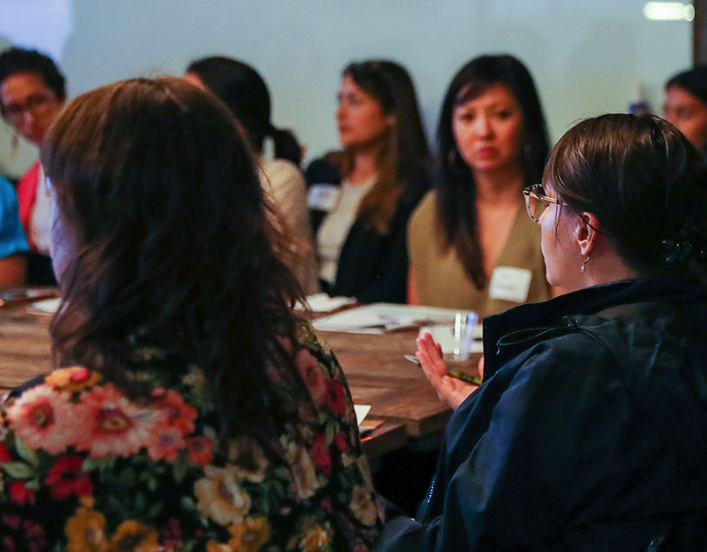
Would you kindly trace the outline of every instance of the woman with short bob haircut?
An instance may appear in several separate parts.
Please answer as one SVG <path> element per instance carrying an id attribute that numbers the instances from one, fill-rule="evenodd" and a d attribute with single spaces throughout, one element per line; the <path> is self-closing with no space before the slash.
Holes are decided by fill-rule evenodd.
<path id="1" fill-rule="evenodd" d="M 330 294 L 356 297 L 360 302 L 384 301 L 402 303 L 406 300 L 407 259 L 406 242 L 407 220 L 424 192 L 421 174 L 428 159 L 428 149 L 412 80 L 405 68 L 395 62 L 380 60 L 368 60 L 350 64 L 344 69 L 338 95 L 337 123 L 343 151 L 332 152 L 310 164 L 306 174 L 310 189 L 309 202 L 317 239 L 322 287 Z"/>
<path id="2" fill-rule="evenodd" d="M 247 142 L 223 105 L 212 95 L 178 78 L 127 80 L 90 91 L 72 101 L 58 117 L 41 152 L 53 204 L 52 259 L 64 298 L 51 326 L 57 371 L 19 390 L 2 407 L 7 431 L 0 448 L 1 460 L 23 465 L 25 470 L 6 472 L 0 498 L 0 533 L 19 549 L 188 549 L 305 548 L 310 541 L 332 549 L 369 549 L 378 533 L 378 515 L 367 465 L 360 446 L 354 412 L 343 374 L 333 355 L 321 348 L 311 329 L 290 312 L 302 292 L 274 249 L 277 237 L 270 225 L 264 196 Z M 13 533 L 9 512 L 33 532 Z"/>
<path id="3" fill-rule="evenodd" d="M 455 550 L 704 550 L 707 546 L 707 386 L 705 382 L 707 345 L 707 166 L 702 155 L 675 127 L 658 117 L 610 114 L 580 122 L 562 137 L 551 154 L 541 183 L 525 189 L 528 216 L 539 224 L 549 282 L 571 292 L 546 302 L 523 305 L 484 320 L 485 381 L 477 390 L 450 377 L 428 333 L 419 343 L 420 362 L 439 396 L 456 409 L 447 428 L 434 484 L 416 519 L 396 518 L 385 527 L 380 551 Z"/>
<path id="4" fill-rule="evenodd" d="M 484 315 L 500 312 L 519 303 L 545 300 L 551 296 L 551 290 L 545 279 L 539 231 L 524 214 L 520 192 L 525 186 L 539 182 L 549 150 L 549 141 L 541 104 L 532 76 L 522 62 L 509 55 L 486 55 L 471 60 L 458 71 L 448 88 L 442 105 L 437 134 L 438 157 L 433 189 L 423 200 L 411 218 L 408 237 L 410 260 L 410 302 L 442 307 L 472 310 Z"/>

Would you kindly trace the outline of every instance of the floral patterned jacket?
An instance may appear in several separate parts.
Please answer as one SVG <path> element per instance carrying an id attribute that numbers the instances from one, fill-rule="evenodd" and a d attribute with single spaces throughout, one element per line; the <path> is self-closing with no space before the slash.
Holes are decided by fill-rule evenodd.
<path id="1" fill-rule="evenodd" d="M 152 402 L 131 402 L 117 386 L 83 367 L 60 369 L 16 397 L 6 399 L 1 410 L 3 424 L 0 445 L 0 550 L 33 552 L 66 550 L 70 552 L 125 551 L 308 551 L 344 550 L 365 551 L 371 549 L 381 529 L 380 509 L 372 488 L 368 465 L 361 449 L 355 417 L 344 375 L 334 355 L 322 348 L 311 329 L 304 325 L 299 328 L 300 347 L 294 359 L 316 406 L 316 416 L 298 416 L 277 439 L 245 434 L 229 440 L 223 453 L 216 447 L 218 419 L 203 372 L 185 362 L 182 370 L 159 370 L 167 357 L 159 348 L 134 349 L 155 368 L 134 373 L 152 388 Z M 294 400 L 283 382 L 273 382 L 280 401 Z"/>

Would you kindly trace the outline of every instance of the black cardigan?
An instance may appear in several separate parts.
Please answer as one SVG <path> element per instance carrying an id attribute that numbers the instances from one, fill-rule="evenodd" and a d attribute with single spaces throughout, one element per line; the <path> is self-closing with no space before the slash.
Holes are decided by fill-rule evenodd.
<path id="1" fill-rule="evenodd" d="M 386 233 L 382 234 L 358 219 L 354 223 L 341 250 L 335 282 L 333 286 L 323 285 L 323 289 L 333 296 L 352 296 L 362 303 L 384 302 L 397 303 L 405 303 L 407 298 L 408 259 L 407 248 L 407 227 L 410 216 L 429 187 L 429 177 L 426 169 L 420 168 L 405 192 L 401 195 Z M 341 185 L 340 171 L 335 165 L 326 159 L 319 159 L 312 162 L 306 171 L 307 185 L 322 184 Z M 315 235 L 327 214 L 325 211 L 313 210 L 310 214 Z"/>

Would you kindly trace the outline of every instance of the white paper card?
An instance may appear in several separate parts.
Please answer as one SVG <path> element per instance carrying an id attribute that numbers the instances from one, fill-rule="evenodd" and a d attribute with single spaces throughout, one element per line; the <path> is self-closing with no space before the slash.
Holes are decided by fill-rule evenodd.
<path id="1" fill-rule="evenodd" d="M 375 303 L 317 319 L 313 323 L 316 330 L 325 331 L 378 334 L 409 327 L 418 327 L 423 325 L 453 323 L 457 310 L 420 306 L 415 306 L 381 303 Z"/>
<path id="2" fill-rule="evenodd" d="M 357 425 L 361 426 L 360 425 L 364 420 L 368 414 L 371 409 L 371 405 L 354 405 L 354 408 L 357 420 Z"/>
<path id="3" fill-rule="evenodd" d="M 35 313 L 42 314 L 53 314 L 57 311 L 59 307 L 61 302 L 61 298 L 56 298 L 36 302 L 31 305 L 28 310 Z"/>
<path id="4" fill-rule="evenodd" d="M 489 288 L 489 297 L 519 303 L 525 302 L 528 296 L 532 275 L 530 270 L 514 267 L 503 266 L 495 268 L 493 272 Z"/>
<path id="5" fill-rule="evenodd" d="M 306 303 L 311 310 L 316 313 L 325 313 L 333 311 L 343 306 L 351 305 L 356 303 L 355 298 L 345 297 L 331 297 L 325 293 L 319 293 L 306 297 Z M 295 306 L 295 310 L 306 310 L 307 306 L 299 302 Z"/>
<path id="6" fill-rule="evenodd" d="M 323 211 L 328 213 L 334 210 L 338 204 L 342 193 L 341 186 L 329 184 L 315 184 L 310 187 L 308 194 L 307 203 L 309 210 L 314 210 Z"/>

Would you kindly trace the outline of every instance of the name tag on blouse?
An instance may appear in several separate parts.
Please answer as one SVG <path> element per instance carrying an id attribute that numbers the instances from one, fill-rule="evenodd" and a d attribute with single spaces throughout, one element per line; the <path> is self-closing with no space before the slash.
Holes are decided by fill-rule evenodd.
<path id="1" fill-rule="evenodd" d="M 341 186 L 329 184 L 313 184 L 309 190 L 307 200 L 307 205 L 310 210 L 324 211 L 328 213 L 333 211 L 337 206 L 341 196 Z"/>
<path id="2" fill-rule="evenodd" d="M 532 276 L 531 270 L 514 267 L 502 266 L 494 269 L 489 288 L 489 294 L 490 298 L 505 300 L 518 303 L 522 303 L 527 300 Z"/>

